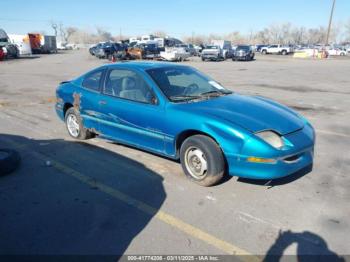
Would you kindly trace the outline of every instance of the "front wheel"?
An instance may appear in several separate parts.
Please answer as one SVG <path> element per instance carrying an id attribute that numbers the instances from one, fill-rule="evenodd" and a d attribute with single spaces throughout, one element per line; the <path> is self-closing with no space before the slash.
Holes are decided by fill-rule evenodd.
<path id="1" fill-rule="evenodd" d="M 287 55 L 287 51 L 286 50 L 282 50 L 281 54 L 283 55 Z"/>
<path id="2" fill-rule="evenodd" d="M 182 167 L 187 177 L 192 181 L 202 186 L 211 186 L 217 183 L 221 180 L 224 175 L 225 171 L 225 163 L 223 154 L 218 144 L 214 140 L 209 137 L 202 135 L 195 135 L 186 139 L 183 143 L 180 150 L 180 158 Z"/>
<path id="3" fill-rule="evenodd" d="M 73 108 L 75 107 L 72 107 L 67 110 L 65 117 L 65 121 L 68 132 L 70 136 L 76 139 L 84 140 L 93 137 L 93 134 L 87 129 L 83 126 L 81 117 L 78 111 Z"/>

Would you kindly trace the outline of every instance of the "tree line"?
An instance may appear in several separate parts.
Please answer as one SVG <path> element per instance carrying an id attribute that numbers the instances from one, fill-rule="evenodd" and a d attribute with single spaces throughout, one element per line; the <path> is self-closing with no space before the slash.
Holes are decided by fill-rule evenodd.
<path id="1" fill-rule="evenodd" d="M 295 26 L 290 23 L 284 23 L 282 24 L 273 24 L 260 30 L 255 32 L 253 31 L 244 34 L 239 31 L 235 31 L 225 34 L 219 34 L 213 33 L 206 35 L 192 34 L 181 38 L 184 42 L 198 45 L 208 43 L 213 39 L 223 39 L 231 41 L 234 44 L 292 44 L 304 45 L 313 44 L 324 44 L 325 42 L 327 32 L 327 28 L 322 26 L 311 28 L 302 27 Z M 131 36 L 119 34 L 115 36 L 110 32 L 102 28 L 98 27 L 93 32 L 81 29 L 77 27 L 64 27 L 62 23 L 59 24 L 52 22 L 51 25 L 57 37 L 63 42 L 67 42 L 79 44 L 89 44 L 106 41 L 117 41 L 127 39 Z M 350 43 L 350 18 L 347 23 L 334 25 L 332 26 L 329 39 L 329 43 L 338 44 Z M 164 37 L 169 34 L 163 31 L 159 30 L 150 33 L 160 37 Z"/>

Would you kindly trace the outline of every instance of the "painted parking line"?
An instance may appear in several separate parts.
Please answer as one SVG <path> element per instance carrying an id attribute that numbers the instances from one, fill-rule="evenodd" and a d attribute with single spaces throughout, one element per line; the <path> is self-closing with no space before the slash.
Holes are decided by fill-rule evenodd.
<path id="1" fill-rule="evenodd" d="M 253 255 L 247 251 L 233 244 L 218 238 L 210 234 L 163 211 L 157 209 L 124 193 L 114 188 L 110 187 L 91 178 L 62 163 L 55 160 L 51 160 L 51 165 L 60 172 L 73 177 L 83 183 L 91 187 L 96 187 L 101 191 L 147 214 L 152 216 L 161 221 L 194 238 L 196 238 L 228 254 L 235 255 L 239 255 L 238 259 L 245 261 L 262 261 L 258 257 Z M 41 161 L 46 161 L 48 156 L 38 152 L 26 149 L 24 146 L 14 141 L 7 139 L 1 139 L 15 148 L 19 148 L 25 151 L 32 156 Z"/>

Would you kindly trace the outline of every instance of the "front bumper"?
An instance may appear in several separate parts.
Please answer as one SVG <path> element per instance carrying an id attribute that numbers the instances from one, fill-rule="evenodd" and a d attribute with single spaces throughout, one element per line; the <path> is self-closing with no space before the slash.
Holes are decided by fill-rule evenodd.
<path id="1" fill-rule="evenodd" d="M 220 55 L 216 54 L 203 54 L 202 52 L 202 58 L 207 59 L 219 59 L 220 57 Z"/>
<path id="2" fill-rule="evenodd" d="M 298 159 L 294 161 L 287 162 L 286 160 L 282 159 L 277 159 L 275 163 L 255 163 L 247 161 L 248 156 L 242 156 L 232 155 L 227 158 L 229 167 L 229 174 L 233 176 L 255 179 L 274 179 L 284 177 L 294 173 L 310 165 L 312 165 L 313 161 L 313 148 L 310 148 L 302 152 L 297 153 Z"/>
<path id="3" fill-rule="evenodd" d="M 294 148 L 285 152 L 281 149 L 281 155 L 275 158 L 275 162 L 271 163 L 263 163 L 249 162 L 248 159 L 251 156 L 243 155 L 226 155 L 228 165 L 229 173 L 232 176 L 255 179 L 275 179 L 287 176 L 295 173 L 300 170 L 313 164 L 314 147 L 315 137 L 313 129 L 309 126 L 299 131 L 285 136 L 290 141 L 295 145 Z"/>

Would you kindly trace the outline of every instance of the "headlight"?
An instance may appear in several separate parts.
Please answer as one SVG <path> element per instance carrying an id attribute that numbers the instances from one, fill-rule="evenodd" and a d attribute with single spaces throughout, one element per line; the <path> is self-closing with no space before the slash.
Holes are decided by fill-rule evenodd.
<path id="1" fill-rule="evenodd" d="M 282 148 L 284 146 L 284 142 L 280 135 L 279 135 L 272 131 L 265 131 L 261 132 L 254 134 L 259 137 L 272 146 L 278 149 Z"/>

